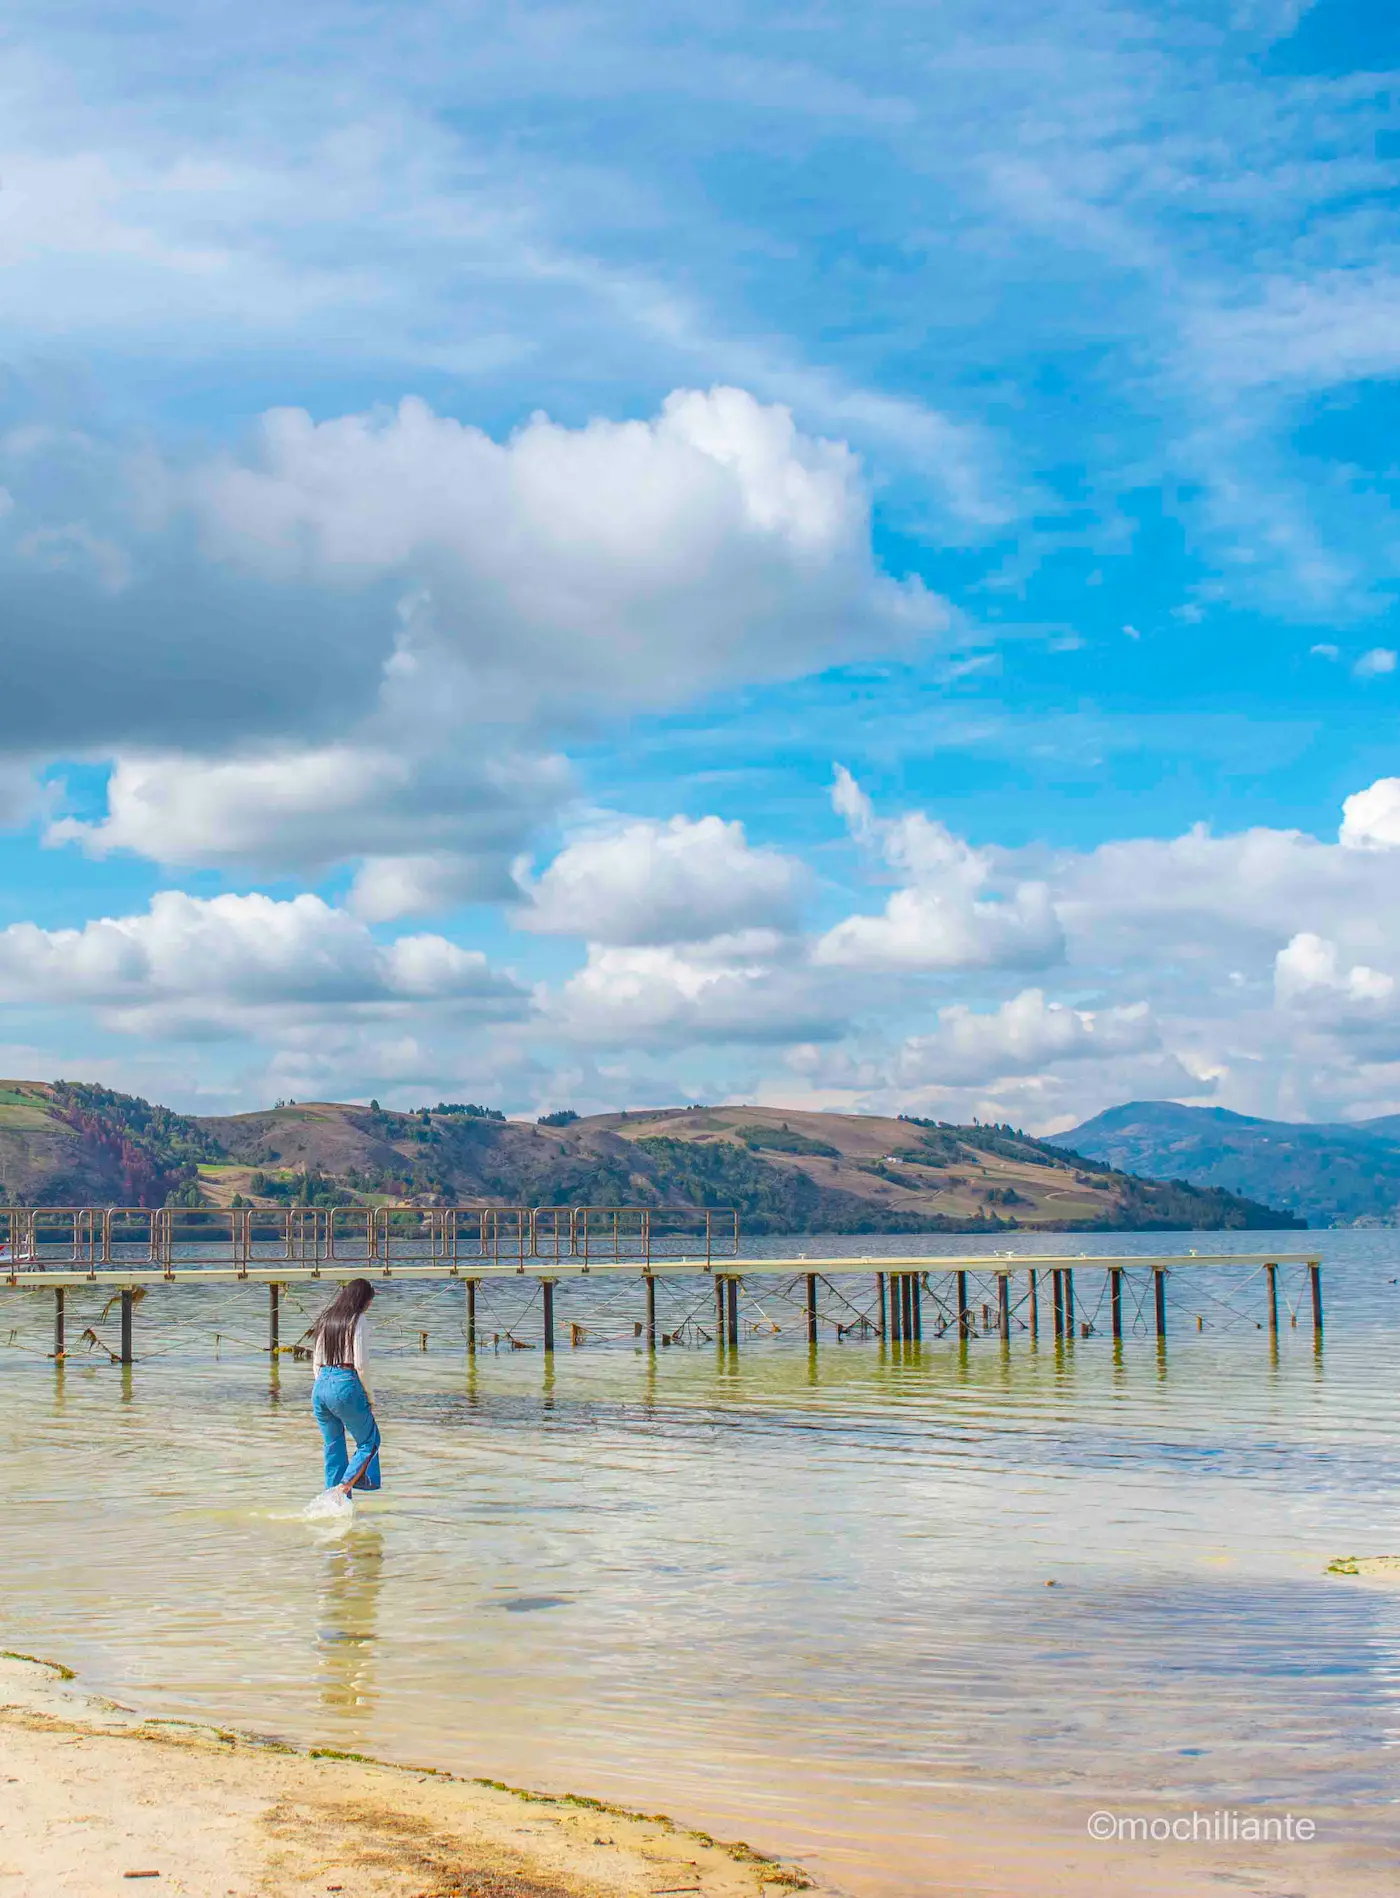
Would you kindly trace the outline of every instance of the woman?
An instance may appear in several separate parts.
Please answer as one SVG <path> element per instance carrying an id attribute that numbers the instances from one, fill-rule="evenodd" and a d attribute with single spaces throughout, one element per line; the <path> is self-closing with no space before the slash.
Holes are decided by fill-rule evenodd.
<path id="1" fill-rule="evenodd" d="M 313 1325 L 313 1410 L 323 1435 L 326 1488 L 379 1490 L 381 1483 L 379 1459 L 380 1434 L 363 1379 L 367 1358 L 365 1334 L 368 1309 L 375 1296 L 374 1286 L 362 1277 L 345 1283 Z M 346 1426 L 354 1436 L 356 1447 L 354 1459 L 347 1459 Z"/>

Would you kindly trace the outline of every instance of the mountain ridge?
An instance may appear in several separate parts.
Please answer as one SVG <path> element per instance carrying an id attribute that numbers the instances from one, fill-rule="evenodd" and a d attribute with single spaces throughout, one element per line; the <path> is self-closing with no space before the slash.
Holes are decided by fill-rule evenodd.
<path id="1" fill-rule="evenodd" d="M 1193 1186 L 1212 1186 L 1284 1208 L 1316 1225 L 1400 1224 L 1400 1115 L 1386 1115 L 1362 1122 L 1290 1122 L 1245 1115 L 1221 1107 L 1191 1107 L 1178 1102 L 1129 1102 L 1105 1111 L 1051 1139 L 1051 1143 L 1130 1171 L 1180 1178 Z"/>
<path id="2" fill-rule="evenodd" d="M 400 1203 L 555 1205 L 735 1206 L 749 1232 L 949 1232 L 1239 1229 L 1270 1230 L 1296 1223 L 1286 1212 L 1220 1189 L 1144 1179 L 1005 1127 L 749 1106 L 663 1108 L 588 1116 L 557 1113 L 526 1123 L 473 1103 L 443 1103 L 408 1111 L 337 1102 L 288 1103 L 239 1115 L 186 1116 L 89 1083 L 0 1082 L 0 1196 L 26 1204 L 173 1204 L 210 1207 Z"/>

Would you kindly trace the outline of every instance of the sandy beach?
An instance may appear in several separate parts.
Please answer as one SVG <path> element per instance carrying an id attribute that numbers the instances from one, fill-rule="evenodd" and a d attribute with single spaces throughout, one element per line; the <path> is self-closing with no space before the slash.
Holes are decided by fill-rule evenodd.
<path id="1" fill-rule="evenodd" d="M 99 1897 L 145 1889 L 209 1898 L 302 1898 L 306 1893 L 343 1892 L 346 1898 L 615 1898 L 671 1893 L 691 1898 L 754 1898 L 818 1886 L 746 1848 L 580 1798 L 562 1799 L 311 1750 L 201 1725 L 155 1720 L 81 1692 L 60 1664 L 7 1655 L 0 1659 L 0 1888 L 3 1898 Z"/>

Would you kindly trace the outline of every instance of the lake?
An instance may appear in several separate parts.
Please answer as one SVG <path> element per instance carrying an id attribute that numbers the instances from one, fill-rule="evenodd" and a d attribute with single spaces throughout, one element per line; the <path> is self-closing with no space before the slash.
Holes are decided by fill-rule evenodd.
<path id="1" fill-rule="evenodd" d="M 49 1298 L 8 1292 L 0 1310 L 6 1646 L 76 1665 L 83 1685 L 142 1708 L 653 1809 L 786 1856 L 859 1898 L 945 1893 L 1123 1890 L 1124 1864 L 1141 1890 L 1393 1891 L 1400 1686 L 1400 1587 L 1325 1574 L 1334 1556 L 1399 1552 L 1400 1233 L 1305 1234 L 999 1235 L 986 1252 L 1319 1251 L 1325 1260 L 1326 1341 L 1315 1350 L 1306 1303 L 1271 1348 L 1257 1283 L 1242 1298 L 1222 1274 L 1175 1280 L 1167 1351 L 1138 1322 L 1120 1350 L 1100 1334 L 1055 1347 L 1044 1294 L 1040 1342 L 934 1339 L 904 1350 L 852 1337 L 809 1354 L 793 1302 L 760 1290 L 738 1353 L 685 1344 L 647 1356 L 630 1332 L 642 1309 L 635 1285 L 561 1290 L 559 1352 L 495 1348 L 515 1288 L 484 1292 L 477 1357 L 464 1355 L 461 1287 L 391 1285 L 376 1303 L 372 1374 L 385 1437 L 385 1489 L 341 1540 L 312 1531 L 298 1513 L 321 1486 L 308 1365 L 267 1362 L 262 1288 L 155 1288 L 138 1310 L 136 1366 L 124 1371 L 79 1342 L 104 1301 L 70 1293 L 68 1363 L 48 1362 Z M 1166 1844 L 1128 1857 L 1087 1837 L 1094 1811 L 1162 1816 L 1231 1809 L 1312 1815 L 1318 1835 L 1303 1854 Z M 764 1241 L 767 1253 L 968 1253 L 977 1241 L 920 1237 Z M 705 1286 L 663 1292 L 665 1329 L 706 1320 Z M 1100 1274 L 1083 1265 L 1075 1288 L 1106 1333 Z M 316 1306 L 305 1287 L 286 1295 L 284 1341 Z M 570 1321 L 592 1340 L 569 1349 Z"/>

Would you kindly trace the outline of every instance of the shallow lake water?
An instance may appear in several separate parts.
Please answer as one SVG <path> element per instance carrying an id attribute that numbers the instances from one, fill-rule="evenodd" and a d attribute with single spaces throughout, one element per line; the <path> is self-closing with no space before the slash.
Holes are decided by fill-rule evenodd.
<path id="1" fill-rule="evenodd" d="M 1220 1876 L 1251 1891 L 1394 1890 L 1400 1721 L 1400 1589 L 1325 1574 L 1334 1556 L 1400 1552 L 1400 1233 L 999 1237 L 1000 1252 L 1318 1251 L 1325 1261 L 1326 1335 L 1317 1347 L 1302 1273 L 1281 1268 L 1282 1329 L 1271 1344 L 1259 1278 L 1192 1267 L 1173 1276 L 1165 1352 L 1133 1292 L 1123 1346 L 1109 1341 L 1102 1273 L 1082 1262 L 1075 1291 L 1096 1332 L 1056 1345 L 1043 1290 L 1040 1340 L 937 1337 L 932 1306 L 918 1347 L 829 1334 L 809 1353 L 797 1308 L 776 1286 L 753 1291 L 738 1352 L 689 1341 L 647 1357 L 630 1331 L 642 1308 L 637 1284 L 560 1289 L 560 1350 L 510 1349 L 505 1332 L 531 1337 L 527 1287 L 484 1293 L 476 1358 L 465 1356 L 461 1286 L 387 1286 L 376 1305 L 372 1376 L 385 1436 L 385 1489 L 339 1540 L 298 1519 L 321 1483 L 308 1365 L 267 1361 L 262 1287 L 154 1288 L 137 1311 L 137 1364 L 122 1370 L 79 1336 L 115 1330 L 97 1294 L 70 1294 L 68 1363 L 47 1361 L 50 1295 L 6 1292 L 0 1305 L 0 1489 L 6 1581 L 0 1643 L 76 1665 L 83 1685 L 148 1710 L 655 1809 L 795 1859 L 860 1898 L 909 1893 L 1087 1891 L 1096 1863 L 1084 1826 L 1094 1810 L 1170 1815 L 1201 1808 L 1314 1814 L 1317 1855 L 1273 1884 L 1267 1852 L 1231 1859 Z M 948 1254 L 973 1242 L 920 1238 L 767 1242 L 767 1252 Z M 707 1286 L 665 1289 L 661 1325 L 692 1341 L 709 1317 Z M 822 1297 L 832 1320 L 873 1306 L 870 1288 L 844 1279 Z M 284 1306 L 284 1342 L 316 1306 L 302 1287 Z"/>

